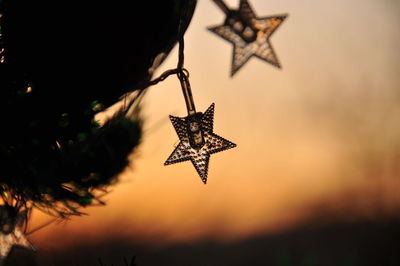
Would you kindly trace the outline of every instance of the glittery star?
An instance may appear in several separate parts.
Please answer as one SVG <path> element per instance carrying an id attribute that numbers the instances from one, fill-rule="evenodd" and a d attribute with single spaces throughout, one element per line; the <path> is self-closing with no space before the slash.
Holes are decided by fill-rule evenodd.
<path id="1" fill-rule="evenodd" d="M 247 0 L 240 0 L 240 5 L 238 10 L 232 10 L 228 9 L 224 10 L 227 16 L 223 25 L 210 27 L 207 29 L 232 43 L 234 47 L 232 60 L 231 77 L 235 74 L 253 55 L 279 68 L 282 67 L 281 66 L 269 40 L 271 36 L 288 15 L 278 15 L 258 18 L 253 10 Z"/>
<path id="2" fill-rule="evenodd" d="M 172 116 L 169 117 L 178 135 L 180 142 L 164 164 L 167 165 L 190 160 L 200 176 L 205 185 L 207 181 L 208 168 L 210 155 L 225 150 L 236 147 L 237 145 L 213 133 L 214 103 L 206 110 L 205 114 L 199 113 L 183 118 Z"/>
<path id="3" fill-rule="evenodd" d="M 8 215 L 2 215 L 5 213 L 4 206 L 0 206 L 1 218 L 0 241 L 0 266 L 4 262 L 12 248 L 16 246 L 28 249 L 34 251 L 35 249 L 31 243 L 29 242 L 24 233 L 24 226 L 26 222 L 26 211 L 18 213 L 15 219 L 10 219 Z"/>

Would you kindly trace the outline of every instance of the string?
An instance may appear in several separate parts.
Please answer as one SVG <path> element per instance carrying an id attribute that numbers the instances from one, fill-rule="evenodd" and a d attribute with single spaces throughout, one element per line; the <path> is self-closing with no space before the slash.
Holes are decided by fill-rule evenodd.
<path id="1" fill-rule="evenodd" d="M 214 3 L 220 7 L 222 11 L 226 14 L 228 14 L 230 11 L 229 7 L 222 1 L 224 0 L 213 0 Z"/>
<path id="2" fill-rule="evenodd" d="M 178 79 L 180 80 L 184 95 L 187 108 L 189 115 L 195 113 L 195 109 L 189 81 L 189 71 L 184 68 L 184 34 L 182 25 L 182 18 L 180 18 L 178 28 L 179 47 L 178 52 L 178 62 L 176 68 L 167 70 L 158 77 L 145 83 L 139 84 L 137 89 L 139 92 L 131 99 L 127 105 L 124 104 L 125 115 L 127 114 L 133 105 L 139 98 L 143 96 L 145 92 L 149 87 L 153 86 L 166 79 L 172 75 L 177 75 Z M 127 96 L 125 94 L 125 102 Z"/>
<path id="3" fill-rule="evenodd" d="M 184 39 L 183 35 L 184 35 L 182 27 L 182 18 L 180 18 L 179 23 L 178 29 L 179 43 L 179 51 L 177 68 L 178 70 L 182 70 L 184 65 Z"/>

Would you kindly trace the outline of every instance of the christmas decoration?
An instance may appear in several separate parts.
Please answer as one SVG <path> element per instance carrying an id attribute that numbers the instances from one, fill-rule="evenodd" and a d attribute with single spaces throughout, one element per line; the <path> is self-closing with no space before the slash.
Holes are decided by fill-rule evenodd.
<path id="1" fill-rule="evenodd" d="M 189 160 L 191 161 L 205 185 L 207 181 L 208 168 L 210 155 L 221 151 L 236 147 L 235 144 L 213 133 L 214 105 L 213 103 L 205 113 L 197 112 L 193 109 L 188 116 L 183 118 L 170 116 L 171 121 L 178 135 L 180 142 L 173 152 L 164 164 L 168 165 Z"/>
<path id="2" fill-rule="evenodd" d="M 255 56 L 279 68 L 282 67 L 281 66 L 269 40 L 271 36 L 284 20 L 287 16 L 287 14 L 264 17 L 257 17 L 247 0 L 240 0 L 240 5 L 238 10 L 229 9 L 223 0 L 213 0 L 221 9 L 226 14 L 226 18 L 224 24 L 217 26 L 212 26 L 207 29 L 233 44 L 233 51 L 231 72 L 231 76 L 235 75 L 240 68 L 253 56 Z"/>
<path id="3" fill-rule="evenodd" d="M 183 118 L 170 116 L 171 121 L 178 135 L 180 142 L 164 164 L 164 165 L 168 165 L 189 160 L 191 161 L 202 180 L 206 185 L 208 172 L 209 158 L 212 153 L 215 153 L 235 147 L 235 144 L 213 133 L 214 105 L 213 103 L 203 115 L 201 112 L 196 112 L 196 110 L 189 80 L 189 74 L 187 70 L 183 68 L 184 62 L 184 40 L 182 34 L 179 44 L 179 58 L 178 65 L 176 72 L 181 84 L 182 89 L 185 100 L 188 116 Z"/>
<path id="4" fill-rule="evenodd" d="M 21 247 L 35 252 L 35 249 L 25 236 L 25 231 L 28 214 L 28 209 L 21 210 L 20 207 L 13 206 L 6 204 L 2 204 L 4 205 L 0 205 L 0 265 L 3 265 L 4 262 L 12 248 L 15 246 Z"/>

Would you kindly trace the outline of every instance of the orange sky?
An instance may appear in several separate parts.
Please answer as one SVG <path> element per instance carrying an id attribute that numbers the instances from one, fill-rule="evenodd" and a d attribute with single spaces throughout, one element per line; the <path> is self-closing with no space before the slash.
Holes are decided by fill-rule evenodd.
<path id="1" fill-rule="evenodd" d="M 149 90 L 143 105 L 146 131 L 143 144 L 134 156 L 133 165 L 121 177 L 121 181 L 107 197 L 108 206 L 87 208 L 89 216 L 77 217 L 65 224 L 50 226 L 32 235 L 32 240 L 39 248 L 49 246 L 56 240 L 65 243 L 105 238 L 109 235 L 127 235 L 157 244 L 210 237 L 221 240 L 230 240 L 264 232 L 282 230 L 307 218 L 319 204 L 331 212 L 349 211 L 363 217 L 373 215 L 377 209 L 394 210 L 400 205 L 400 197 L 396 192 L 400 187 L 397 175 L 396 161 L 399 155 L 400 109 L 398 94 L 400 60 L 398 50 L 400 39 L 398 12 L 400 8 L 394 1 L 356 0 L 339 0 L 331 1 L 311 0 L 251 1 L 259 16 L 288 13 L 289 17 L 273 35 L 271 41 L 283 67 L 282 71 L 253 57 L 231 80 L 229 76 L 232 49 L 231 45 L 204 29 L 223 22 L 223 13 L 210 1 L 200 0 L 186 36 L 185 66 L 189 69 L 193 92 L 198 111 L 204 111 L 211 103 L 216 102 L 215 132 L 237 144 L 237 148 L 211 156 L 208 185 L 203 185 L 190 162 L 164 167 L 163 163 L 172 151 L 178 139 L 167 115 L 186 116 L 184 101 L 178 79 L 172 77 Z M 176 66 L 177 54 L 175 49 L 157 73 Z M 32 227 L 50 218 L 35 212 L 32 221 Z M 228 5 L 235 6 L 238 1 L 227 1 Z"/>

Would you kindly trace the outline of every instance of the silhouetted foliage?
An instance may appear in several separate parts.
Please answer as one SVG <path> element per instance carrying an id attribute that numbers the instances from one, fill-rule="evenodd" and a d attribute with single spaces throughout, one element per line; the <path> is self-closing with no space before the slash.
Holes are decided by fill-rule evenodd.
<path id="1" fill-rule="evenodd" d="M 118 175 L 128 164 L 128 155 L 139 146 L 142 135 L 142 121 L 137 111 L 127 117 L 127 110 L 122 109 L 102 126 L 94 119 L 95 115 L 119 100 L 125 93 L 143 89 L 152 76 L 151 67 L 156 56 L 163 52 L 166 56 L 178 40 L 179 29 L 184 30 L 188 26 L 193 13 L 196 1 L 170 0 L 154 3 L 150 1 L 69 1 L 67 5 L 53 1 L 3 0 L 1 4 L 1 45 L 4 50 L 4 62 L 0 63 L 0 111 L 2 118 L 0 157 L 2 172 L 0 179 L 0 193 L 6 192 L 16 196 L 22 203 L 31 202 L 37 207 L 53 215 L 79 214 L 78 207 L 101 203 L 95 191 L 115 182 Z"/>

